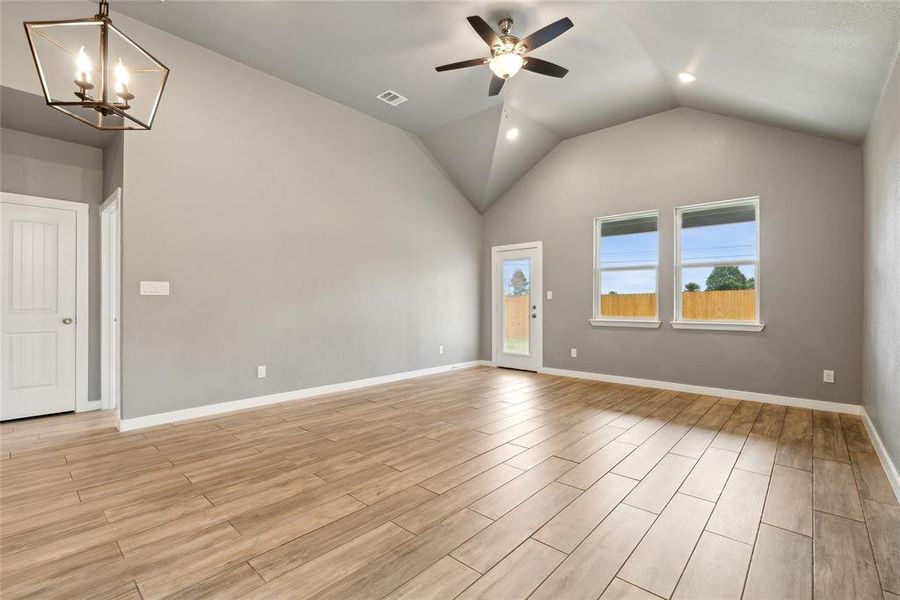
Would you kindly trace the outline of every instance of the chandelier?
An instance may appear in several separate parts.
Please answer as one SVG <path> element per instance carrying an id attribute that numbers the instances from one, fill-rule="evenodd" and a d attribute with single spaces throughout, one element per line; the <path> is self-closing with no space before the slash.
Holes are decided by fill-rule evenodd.
<path id="1" fill-rule="evenodd" d="M 109 130 L 150 129 L 170 70 L 113 25 L 109 17 L 108 0 L 100 0 L 98 13 L 91 17 L 71 20 L 24 22 L 25 29 L 46 102 L 50 106 L 98 129 Z"/>

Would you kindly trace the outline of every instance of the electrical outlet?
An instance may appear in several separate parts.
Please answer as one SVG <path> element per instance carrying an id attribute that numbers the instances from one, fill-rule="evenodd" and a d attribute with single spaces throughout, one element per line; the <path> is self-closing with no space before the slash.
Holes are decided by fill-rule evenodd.
<path id="1" fill-rule="evenodd" d="M 257 367 L 257 378 L 261 379 L 266 377 L 266 368 L 265 364 Z"/>
<path id="2" fill-rule="evenodd" d="M 823 371 L 823 382 L 828 383 L 834 383 L 834 372 L 835 371 L 827 369 Z"/>
<path id="3" fill-rule="evenodd" d="M 553 296 L 553 292 L 548 290 L 546 293 L 546 299 L 548 300 L 552 300 Z"/>
<path id="4" fill-rule="evenodd" d="M 439 345 L 439 347 L 438 351 L 441 356 L 444 352 L 444 347 L 443 345 Z"/>
<path id="5" fill-rule="evenodd" d="M 572 348 L 570 352 L 571 358 L 577 358 L 577 350 L 576 348 Z"/>

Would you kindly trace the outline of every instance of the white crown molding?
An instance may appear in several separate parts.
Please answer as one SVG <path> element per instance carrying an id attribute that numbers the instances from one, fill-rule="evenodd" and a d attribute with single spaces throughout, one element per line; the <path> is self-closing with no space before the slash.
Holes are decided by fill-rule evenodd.
<path id="1" fill-rule="evenodd" d="M 896 466 L 891 459 L 877 430 L 869 417 L 864 407 L 861 411 L 862 419 L 872 441 L 873 445 L 897 499 L 900 501 L 900 475 Z"/>
<path id="2" fill-rule="evenodd" d="M 357 380 L 236 400 L 217 403 L 191 408 L 127 419 L 120 419 L 118 429 L 124 432 L 154 426 L 210 416 L 230 412 L 350 390 L 446 372 L 459 369 L 478 366 L 482 361 L 469 361 Z"/>
<path id="3" fill-rule="evenodd" d="M 603 374 L 551 368 L 543 368 L 539 371 L 546 374 L 644 387 L 654 388 L 760 402 L 802 408 L 859 415 L 861 409 L 859 405 L 755 392 L 719 388 L 671 382 Z"/>

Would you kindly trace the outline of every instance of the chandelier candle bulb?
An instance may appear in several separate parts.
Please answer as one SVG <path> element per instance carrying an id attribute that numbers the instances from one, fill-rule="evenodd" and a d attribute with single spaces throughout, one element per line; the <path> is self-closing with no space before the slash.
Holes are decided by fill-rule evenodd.
<path id="1" fill-rule="evenodd" d="M 91 81 L 92 64 L 82 45 L 75 60 L 77 70 L 75 74 L 75 83 L 82 90 L 92 89 L 94 87 Z"/>

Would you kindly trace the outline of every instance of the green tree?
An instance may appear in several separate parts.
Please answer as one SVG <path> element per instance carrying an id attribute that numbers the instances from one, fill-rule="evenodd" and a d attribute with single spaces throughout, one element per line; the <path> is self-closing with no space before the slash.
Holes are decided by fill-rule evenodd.
<path id="1" fill-rule="evenodd" d="M 699 284 L 692 282 L 688 282 L 690 283 L 685 284 L 685 291 L 689 292 L 693 292 L 700 291 L 701 288 Z"/>
<path id="2" fill-rule="evenodd" d="M 619 294 L 615 291 L 612 291 L 612 290 L 608 292 L 608 295 L 616 295 Z"/>
<path id="3" fill-rule="evenodd" d="M 754 284 L 753 280 L 748 280 L 744 274 L 735 266 L 715 266 L 706 281 L 706 291 L 739 290 L 752 288 Z"/>
<path id="4" fill-rule="evenodd" d="M 529 294 L 529 283 L 524 273 L 518 268 L 511 276 L 509 285 L 512 296 L 521 296 Z"/>
<path id="5" fill-rule="evenodd" d="M 754 289 L 755 287 L 755 278 L 750 277 L 747 281 L 747 284 L 745 289 Z"/>

